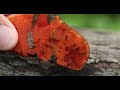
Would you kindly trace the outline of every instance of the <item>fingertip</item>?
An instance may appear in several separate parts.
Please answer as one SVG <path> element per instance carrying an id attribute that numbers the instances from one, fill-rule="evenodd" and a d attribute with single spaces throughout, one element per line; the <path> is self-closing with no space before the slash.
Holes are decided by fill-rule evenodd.
<path id="1" fill-rule="evenodd" d="M 5 17 L 3 17 L 5 16 L 0 14 L 0 22 L 2 22 L 0 25 L 0 51 L 6 51 L 10 50 L 15 47 L 18 41 L 18 34 L 16 30 L 10 21 Z"/>

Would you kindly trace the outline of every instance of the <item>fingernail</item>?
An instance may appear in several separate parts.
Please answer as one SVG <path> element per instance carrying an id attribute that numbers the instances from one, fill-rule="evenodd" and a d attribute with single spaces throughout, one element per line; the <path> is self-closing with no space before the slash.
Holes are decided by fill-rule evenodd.
<path id="1" fill-rule="evenodd" d="M 10 28 L 9 26 L 2 24 L 0 24 L 0 51 L 5 51 L 10 50 L 15 47 L 18 41 L 18 36 L 17 32 L 14 28 Z"/>

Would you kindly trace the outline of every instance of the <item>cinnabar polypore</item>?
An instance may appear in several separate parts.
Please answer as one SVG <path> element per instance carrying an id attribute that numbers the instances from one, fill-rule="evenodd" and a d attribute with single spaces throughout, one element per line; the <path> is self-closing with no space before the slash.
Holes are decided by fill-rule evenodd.
<path id="1" fill-rule="evenodd" d="M 8 16 L 8 18 L 13 24 L 17 30 L 19 38 L 17 46 L 12 50 L 23 56 L 28 57 L 29 57 L 32 55 L 37 55 L 37 56 L 40 60 L 49 61 L 50 61 L 64 67 L 75 70 L 80 70 L 86 63 L 88 59 L 90 53 L 89 50 L 89 46 L 87 42 L 83 36 L 82 36 L 72 28 L 62 21 L 59 16 L 55 16 L 51 14 L 15 14 L 17 15 L 12 15 Z"/>

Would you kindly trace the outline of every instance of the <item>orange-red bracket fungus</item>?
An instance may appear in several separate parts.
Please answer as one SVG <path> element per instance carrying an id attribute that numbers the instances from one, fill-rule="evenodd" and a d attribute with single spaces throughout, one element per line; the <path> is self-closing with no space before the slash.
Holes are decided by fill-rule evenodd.
<path id="1" fill-rule="evenodd" d="M 62 21 L 59 16 L 55 16 L 52 14 L 12 14 L 14 15 L 9 15 L 7 18 L 11 21 L 17 30 L 19 38 L 17 46 L 12 50 L 12 51 L 16 52 L 21 55 L 26 57 L 30 57 L 30 55 L 37 55 L 37 57 L 41 60 L 45 61 L 49 61 L 64 67 L 74 70 L 80 70 L 86 63 L 88 59 L 90 53 L 89 50 L 89 46 L 87 42 L 83 36 L 82 36 L 72 28 Z"/>

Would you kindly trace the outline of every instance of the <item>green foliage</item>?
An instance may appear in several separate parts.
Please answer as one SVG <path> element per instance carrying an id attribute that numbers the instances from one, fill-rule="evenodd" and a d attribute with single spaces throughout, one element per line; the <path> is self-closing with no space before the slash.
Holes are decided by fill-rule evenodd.
<path id="1" fill-rule="evenodd" d="M 59 14 L 62 20 L 64 21 L 71 26 L 83 28 L 96 28 L 102 30 L 102 29 L 105 30 L 120 31 L 120 14 Z"/>

